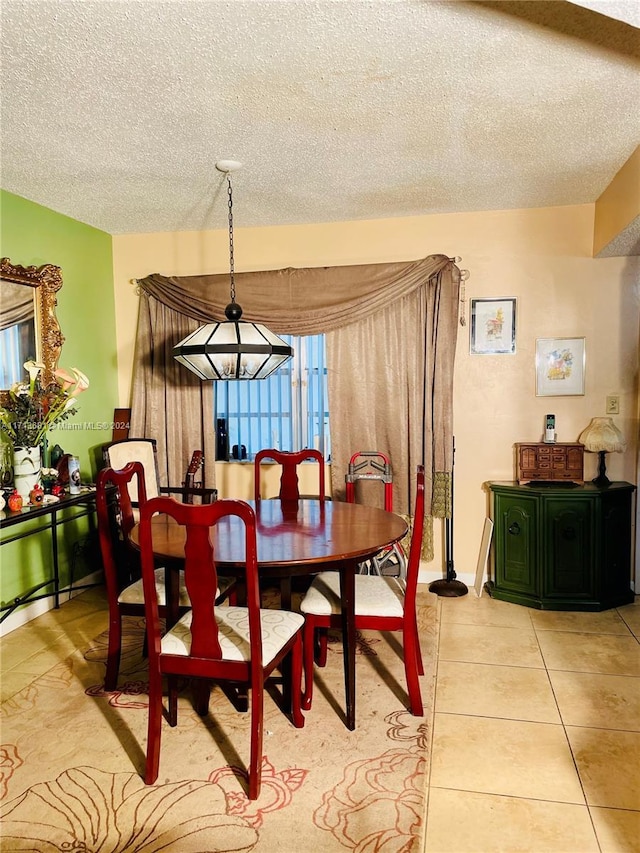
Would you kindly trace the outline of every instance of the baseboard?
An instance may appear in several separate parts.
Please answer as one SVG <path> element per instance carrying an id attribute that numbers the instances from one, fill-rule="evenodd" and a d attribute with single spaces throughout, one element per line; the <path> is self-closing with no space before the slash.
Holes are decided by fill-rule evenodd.
<path id="1" fill-rule="evenodd" d="M 34 619 L 55 608 L 54 598 L 52 594 L 50 597 L 39 599 L 18 609 L 12 613 L 0 624 L 0 638 L 7 635 L 16 629 L 26 624 Z M 103 572 L 99 570 L 77 581 L 81 585 L 90 584 L 100 584 L 103 580 Z M 61 605 L 85 591 L 84 589 L 73 589 L 59 596 Z"/>
<path id="2" fill-rule="evenodd" d="M 437 580 L 445 579 L 447 574 L 429 569 L 420 568 L 418 582 L 420 583 L 429 584 Z M 462 582 L 472 590 L 474 595 L 475 576 L 475 572 L 458 572 L 456 569 L 456 580 Z"/>
<path id="3" fill-rule="evenodd" d="M 447 575 L 430 569 L 421 568 L 419 574 L 418 582 L 421 584 L 429 584 L 436 580 L 445 579 Z M 468 586 L 475 596 L 475 574 L 471 572 L 463 573 L 456 571 L 456 580 L 460 581 Z M 637 595 L 636 585 L 632 579 L 630 585 L 630 589 Z M 490 579 L 488 575 L 484 579 L 484 583 Z"/>

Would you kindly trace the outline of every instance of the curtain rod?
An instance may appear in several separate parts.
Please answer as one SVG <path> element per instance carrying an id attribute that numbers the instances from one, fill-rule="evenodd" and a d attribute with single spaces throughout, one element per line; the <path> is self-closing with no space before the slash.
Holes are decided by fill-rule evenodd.
<path id="1" fill-rule="evenodd" d="M 459 263 L 463 260 L 459 255 L 454 257 L 448 257 L 448 260 L 453 263 Z M 137 286 L 140 282 L 140 280 L 136 278 L 130 279 L 130 284 Z M 461 273 L 463 276 L 466 272 L 466 278 L 469 274 L 468 271 L 462 269 Z"/>

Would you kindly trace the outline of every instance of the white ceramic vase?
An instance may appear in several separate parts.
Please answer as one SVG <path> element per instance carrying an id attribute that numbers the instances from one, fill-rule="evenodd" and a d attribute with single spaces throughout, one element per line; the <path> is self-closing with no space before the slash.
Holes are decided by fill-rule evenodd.
<path id="1" fill-rule="evenodd" d="M 37 447 L 14 447 L 14 484 L 15 488 L 22 497 L 26 504 L 29 500 L 29 496 L 32 489 L 40 483 L 41 465 L 41 450 L 39 446 Z"/>

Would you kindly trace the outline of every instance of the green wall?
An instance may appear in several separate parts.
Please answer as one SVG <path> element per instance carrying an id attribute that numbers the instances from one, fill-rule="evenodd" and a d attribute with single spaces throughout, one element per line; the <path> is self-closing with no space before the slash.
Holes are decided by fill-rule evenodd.
<path id="1" fill-rule="evenodd" d="M 59 362 L 61 368 L 77 367 L 89 377 L 91 387 L 78 398 L 79 412 L 67 422 L 73 429 L 52 431 L 49 436 L 50 444 L 59 443 L 65 451 L 80 457 L 81 473 L 84 481 L 94 481 L 96 472 L 96 453 L 100 445 L 112 439 L 110 426 L 117 401 L 117 365 L 112 251 L 111 235 L 0 189 L 0 254 L 15 264 L 26 266 L 49 263 L 62 267 L 63 286 L 58 293 L 57 315 L 65 339 Z M 50 566 L 50 531 L 0 548 L 1 563 L 0 598 L 3 603 L 46 577 Z M 61 540 L 61 569 L 67 565 L 71 547 L 87 529 L 87 521 L 70 523 Z M 100 566 L 88 566 L 92 570 Z"/>

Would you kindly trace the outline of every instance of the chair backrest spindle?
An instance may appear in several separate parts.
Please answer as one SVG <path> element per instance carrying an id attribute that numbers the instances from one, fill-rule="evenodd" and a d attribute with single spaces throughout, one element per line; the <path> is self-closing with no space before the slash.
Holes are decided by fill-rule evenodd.
<path id="1" fill-rule="evenodd" d="M 314 449 L 309 448 L 299 451 L 280 451 L 276 449 L 262 449 L 256 454 L 254 462 L 254 497 L 257 502 L 261 499 L 261 490 L 260 473 L 262 460 L 271 459 L 282 466 L 282 471 L 278 498 L 285 501 L 292 501 L 300 499 L 299 483 L 297 467 L 304 461 L 313 459 L 318 465 L 318 496 L 319 500 L 325 500 L 325 466 L 323 454 Z"/>
<path id="2" fill-rule="evenodd" d="M 160 634 L 158 610 L 155 594 L 152 516 L 163 513 L 185 529 L 184 564 L 185 585 L 191 602 L 191 657 L 221 660 L 222 654 L 215 615 L 215 602 L 218 590 L 218 581 L 214 542 L 214 527 L 228 516 L 237 516 L 243 521 L 245 530 L 245 550 L 247 603 L 251 640 L 251 657 L 256 656 L 260 667 L 262 652 L 260 624 L 255 514 L 247 502 L 236 500 L 220 500 L 210 504 L 185 504 L 167 496 L 149 499 L 141 509 L 139 537 L 147 618 L 151 632 L 148 646 L 160 650 L 156 641 Z"/>

